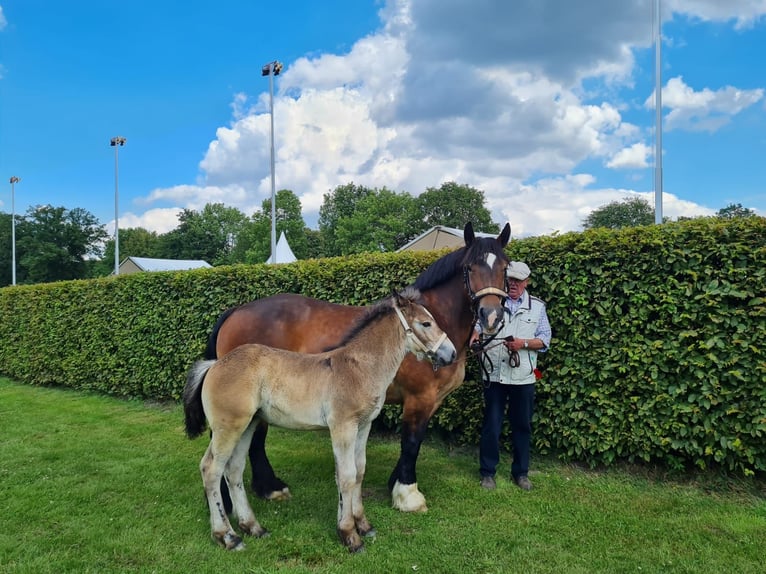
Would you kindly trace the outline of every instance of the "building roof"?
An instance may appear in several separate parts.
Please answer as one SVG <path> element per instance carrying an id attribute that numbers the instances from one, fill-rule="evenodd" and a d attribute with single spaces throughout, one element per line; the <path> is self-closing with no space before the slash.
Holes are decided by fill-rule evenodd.
<path id="1" fill-rule="evenodd" d="M 137 270 L 150 272 L 155 271 L 171 271 L 186 270 L 200 268 L 209 268 L 213 266 L 203 260 L 160 259 L 128 256 L 120 265 L 120 270 L 125 265 L 131 263 L 139 269 Z"/>
<path id="2" fill-rule="evenodd" d="M 465 244 L 464 237 L 464 230 L 445 226 L 438 225 L 431 228 L 398 249 L 397 252 L 406 251 L 423 251 L 440 249 L 445 248 L 457 248 L 461 247 Z M 495 237 L 498 235 L 489 233 L 475 232 L 476 237 Z"/>

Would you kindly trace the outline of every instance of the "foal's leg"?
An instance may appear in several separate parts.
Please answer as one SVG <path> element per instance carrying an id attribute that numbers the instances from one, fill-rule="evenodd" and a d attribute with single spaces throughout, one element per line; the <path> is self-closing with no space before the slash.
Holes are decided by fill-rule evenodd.
<path id="1" fill-rule="evenodd" d="M 356 425 L 350 423 L 338 426 L 330 425 L 330 431 L 335 462 L 335 476 L 339 494 L 339 500 L 337 522 L 337 533 L 342 543 L 347 546 L 350 552 L 356 552 L 363 549 L 363 543 L 357 531 L 353 511 L 354 506 L 353 495 L 356 484 L 355 451 L 355 445 L 357 433 Z"/>
<path id="2" fill-rule="evenodd" d="M 354 518 L 356 530 L 360 535 L 370 537 L 375 536 L 375 530 L 368 520 L 365 515 L 362 496 L 362 488 L 366 467 L 366 448 L 371 426 L 371 421 L 359 427 L 355 445 L 355 453 L 356 479 L 352 496 L 352 513 Z"/>
<path id="3" fill-rule="evenodd" d="M 220 490 L 221 480 L 224 473 L 224 469 L 229 456 L 214 448 L 215 434 L 200 463 L 200 470 L 206 497 L 209 507 L 212 538 L 227 549 L 240 550 L 244 548 L 241 539 L 234 531 L 229 521 Z"/>
<path id="4" fill-rule="evenodd" d="M 225 477 L 228 484 L 234 513 L 238 516 L 238 523 L 243 532 L 255 537 L 261 537 L 269 534 L 257 521 L 247 498 L 247 494 L 243 482 L 243 475 L 246 462 L 246 455 L 255 426 L 255 422 L 251 422 L 237 443 L 225 469 Z"/>

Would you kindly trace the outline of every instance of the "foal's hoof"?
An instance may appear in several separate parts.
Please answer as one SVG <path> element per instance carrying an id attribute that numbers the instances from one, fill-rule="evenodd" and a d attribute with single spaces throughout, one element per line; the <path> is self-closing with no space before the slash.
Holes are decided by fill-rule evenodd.
<path id="1" fill-rule="evenodd" d="M 346 534 L 339 531 L 338 532 L 339 537 L 341 541 L 348 549 L 350 553 L 356 553 L 360 552 L 364 550 L 364 544 L 361 538 L 355 530 L 350 533 Z"/>
<path id="2" fill-rule="evenodd" d="M 227 532 L 223 536 L 219 535 L 213 535 L 214 540 L 217 542 L 227 550 L 234 551 L 241 551 L 245 549 L 245 545 L 240 537 L 233 533 Z"/>
<path id="3" fill-rule="evenodd" d="M 270 532 L 268 531 L 258 523 L 254 524 L 246 524 L 240 523 L 239 525 L 242 530 L 245 534 L 249 535 L 255 538 L 264 538 L 269 536 Z"/>

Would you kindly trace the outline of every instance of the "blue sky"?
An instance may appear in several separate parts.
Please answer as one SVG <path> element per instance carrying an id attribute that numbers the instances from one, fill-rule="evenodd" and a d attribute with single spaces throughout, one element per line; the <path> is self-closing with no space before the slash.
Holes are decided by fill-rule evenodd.
<path id="1" fill-rule="evenodd" d="M 174 228 L 181 208 L 201 209 L 207 202 L 222 202 L 252 214 L 270 194 L 269 85 L 260 68 L 274 59 L 284 63 L 284 71 L 275 81 L 276 186 L 297 193 L 307 225 L 314 227 L 324 193 L 349 182 L 418 194 L 449 180 L 483 189 L 495 222 L 511 221 L 514 237 L 580 229 L 587 214 L 606 203 L 638 193 L 654 204 L 654 73 L 653 0 L 591 0 L 583 4 L 560 0 L 345 0 L 258 2 L 232 0 L 202 1 L 0 0 L 0 176 L 0 211 L 11 212 L 10 176 L 16 176 L 16 213 L 41 204 L 86 208 L 105 224 L 114 224 L 114 150 L 108 143 L 114 135 L 128 138 L 119 152 L 120 228 L 142 226 L 162 233 Z M 671 217 L 711 214 L 732 202 L 766 215 L 766 5 L 763 0 L 662 0 L 662 46 L 664 214 Z"/>

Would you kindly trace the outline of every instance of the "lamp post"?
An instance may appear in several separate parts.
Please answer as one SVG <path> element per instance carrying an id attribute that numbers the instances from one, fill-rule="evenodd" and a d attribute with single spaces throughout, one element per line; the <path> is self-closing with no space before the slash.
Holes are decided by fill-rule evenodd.
<path id="1" fill-rule="evenodd" d="M 10 182 L 12 190 L 12 285 L 16 285 L 16 262 L 15 239 L 15 184 L 20 182 L 20 178 L 15 176 L 10 176 Z"/>
<path id="2" fill-rule="evenodd" d="M 118 199 L 118 151 L 119 147 L 124 146 L 126 142 L 126 137 L 117 136 L 110 139 L 110 146 L 115 147 L 115 233 L 114 231 L 115 247 L 114 274 L 119 275 L 119 250 Z"/>
<path id="3" fill-rule="evenodd" d="M 282 62 L 274 61 L 267 64 L 262 67 L 262 76 L 269 76 L 270 108 L 270 120 L 271 124 L 270 137 L 270 141 L 271 161 L 270 165 L 271 177 L 271 264 L 276 263 L 276 239 L 275 176 L 275 161 L 274 138 L 273 88 L 273 77 L 279 75 L 282 69 Z"/>

